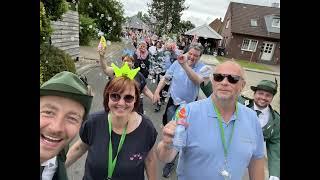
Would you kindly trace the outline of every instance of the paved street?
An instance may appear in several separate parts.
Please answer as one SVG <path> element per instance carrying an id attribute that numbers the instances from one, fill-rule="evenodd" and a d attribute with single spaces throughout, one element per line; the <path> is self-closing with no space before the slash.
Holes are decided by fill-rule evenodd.
<path id="1" fill-rule="evenodd" d="M 103 109 L 102 101 L 103 101 L 102 93 L 108 78 L 104 74 L 101 69 L 98 65 L 95 60 L 90 60 L 86 62 L 81 60 L 77 64 L 77 68 L 81 73 L 87 77 L 89 84 L 91 84 L 95 93 L 91 110 L 91 112 L 95 112 Z M 144 105 L 145 113 L 152 121 L 159 134 L 158 133 L 157 143 L 161 137 L 162 115 L 165 107 L 162 107 L 160 112 L 155 113 L 153 110 L 153 106 L 148 98 L 144 98 Z M 251 97 L 253 92 L 249 89 L 251 85 L 256 85 L 260 80 L 265 79 L 274 80 L 274 77 L 277 77 L 280 86 L 280 76 L 273 75 L 247 71 L 247 84 L 244 91 L 244 94 Z M 74 164 L 68 169 L 68 175 L 70 180 L 81 180 L 84 172 L 84 167 L 86 155 L 84 155 Z M 128 43 L 119 43 L 114 49 L 113 51 L 107 51 L 108 55 L 112 61 L 120 60 L 120 56 L 122 55 L 122 47 L 131 48 L 131 45 Z M 83 48 L 81 46 L 80 53 L 84 58 L 91 59 L 98 59 L 98 54 L 94 48 L 91 49 L 87 47 Z M 163 163 L 159 162 L 159 167 L 158 176 L 160 180 L 176 180 L 175 173 L 169 178 L 161 178 Z M 278 93 L 274 100 L 273 104 L 276 110 L 280 110 L 279 106 L 280 102 L 279 93 Z M 152 84 L 148 79 L 148 86 L 153 92 L 155 89 L 155 84 Z M 91 68 L 85 68 L 83 67 L 90 67 Z"/>

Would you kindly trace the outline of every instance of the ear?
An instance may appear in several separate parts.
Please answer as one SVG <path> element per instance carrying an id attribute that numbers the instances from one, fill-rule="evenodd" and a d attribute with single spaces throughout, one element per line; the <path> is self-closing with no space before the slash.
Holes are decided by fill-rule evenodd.
<path id="1" fill-rule="evenodd" d="M 243 80 L 241 82 L 241 87 L 240 91 L 241 93 L 244 88 L 246 84 L 246 82 L 247 81 Z"/>

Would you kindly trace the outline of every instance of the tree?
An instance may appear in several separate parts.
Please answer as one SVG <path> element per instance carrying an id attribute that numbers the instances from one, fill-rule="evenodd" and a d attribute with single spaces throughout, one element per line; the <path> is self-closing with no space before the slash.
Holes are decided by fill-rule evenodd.
<path id="1" fill-rule="evenodd" d="M 55 21 L 62 18 L 63 13 L 64 13 L 68 10 L 68 6 L 66 1 L 64 0 L 41 0 L 40 3 L 40 44 L 41 44 L 48 41 L 50 36 L 51 36 L 52 30 L 50 23 L 50 20 Z"/>
<path id="2" fill-rule="evenodd" d="M 105 33 L 106 38 L 111 40 L 114 41 L 119 41 L 122 29 L 121 23 L 122 24 L 123 23 L 125 19 L 123 15 L 124 13 L 123 4 L 116 0 L 81 0 L 79 4 L 79 13 L 83 15 L 86 15 L 91 18 L 94 19 L 96 25 L 99 30 Z"/>
<path id="3" fill-rule="evenodd" d="M 179 32 L 180 34 L 185 32 L 191 29 L 195 28 L 195 25 L 190 22 L 192 21 L 187 20 L 189 21 L 184 21 L 182 20 L 179 24 Z"/>
<path id="4" fill-rule="evenodd" d="M 55 21 L 60 20 L 62 16 L 68 9 L 68 5 L 66 1 L 67 0 L 41 0 L 41 3 L 42 1 L 45 8 L 46 13 L 50 20 Z"/>
<path id="5" fill-rule="evenodd" d="M 149 17 L 153 17 L 155 18 L 157 22 L 156 29 L 156 33 L 159 34 L 165 33 L 166 34 L 179 33 L 180 29 L 179 25 L 182 13 L 182 11 L 186 10 L 188 7 L 184 6 L 184 4 L 185 0 L 152 0 L 151 4 L 148 3 L 148 9 Z"/>

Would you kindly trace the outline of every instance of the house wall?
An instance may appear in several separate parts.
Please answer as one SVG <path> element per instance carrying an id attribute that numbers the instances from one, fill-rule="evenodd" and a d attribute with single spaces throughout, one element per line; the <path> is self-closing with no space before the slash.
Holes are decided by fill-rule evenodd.
<path id="1" fill-rule="evenodd" d="M 64 15 L 63 13 L 61 20 L 59 21 L 51 21 L 51 26 L 53 30 L 53 32 L 51 36 L 51 44 L 56 47 L 64 51 L 68 54 L 74 59 L 80 56 L 79 35 L 79 15 L 77 11 L 68 10 Z"/>
<path id="2" fill-rule="evenodd" d="M 221 35 L 223 38 L 221 46 L 223 47 L 227 47 L 230 42 L 231 38 L 231 17 L 230 4 L 229 6 L 226 13 L 222 24 L 221 30 L 221 32 L 222 30 Z M 230 23 L 228 28 L 226 28 L 226 26 L 228 19 L 230 19 Z"/>
<path id="3" fill-rule="evenodd" d="M 254 62 L 260 62 L 270 64 L 279 64 L 280 62 L 280 51 L 279 44 L 280 46 L 280 41 L 275 39 L 269 39 L 261 37 L 252 36 L 236 34 L 232 34 L 230 41 L 228 45 L 225 50 L 226 52 L 226 57 L 231 58 L 246 60 L 250 60 Z M 269 61 L 264 61 L 260 60 L 260 58 L 262 54 L 261 50 L 263 41 L 267 41 L 275 43 L 275 47 L 272 59 Z M 241 50 L 241 47 L 244 39 L 250 39 L 257 40 L 258 44 L 255 52 Z"/>

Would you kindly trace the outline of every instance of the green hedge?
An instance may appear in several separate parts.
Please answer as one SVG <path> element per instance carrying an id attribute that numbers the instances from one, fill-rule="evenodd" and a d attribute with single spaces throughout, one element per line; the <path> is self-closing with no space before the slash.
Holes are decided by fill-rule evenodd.
<path id="1" fill-rule="evenodd" d="M 40 2 L 40 43 L 42 44 L 43 42 L 47 42 L 52 32 L 52 29 L 50 25 L 50 19 L 47 17 L 45 8 L 42 2 Z"/>
<path id="2" fill-rule="evenodd" d="M 79 31 L 80 36 L 79 37 L 80 41 L 80 45 L 87 46 L 89 46 L 92 39 L 96 39 L 97 37 L 98 32 L 96 30 L 97 27 L 95 23 L 94 24 L 94 19 L 91 18 L 85 15 L 81 15 L 80 13 L 80 33 Z"/>
<path id="3" fill-rule="evenodd" d="M 40 84 L 47 81 L 48 80 L 56 74 L 62 71 L 69 71 L 75 73 L 76 71 L 74 60 L 67 54 L 63 51 L 55 47 L 45 43 L 40 46 Z"/>

